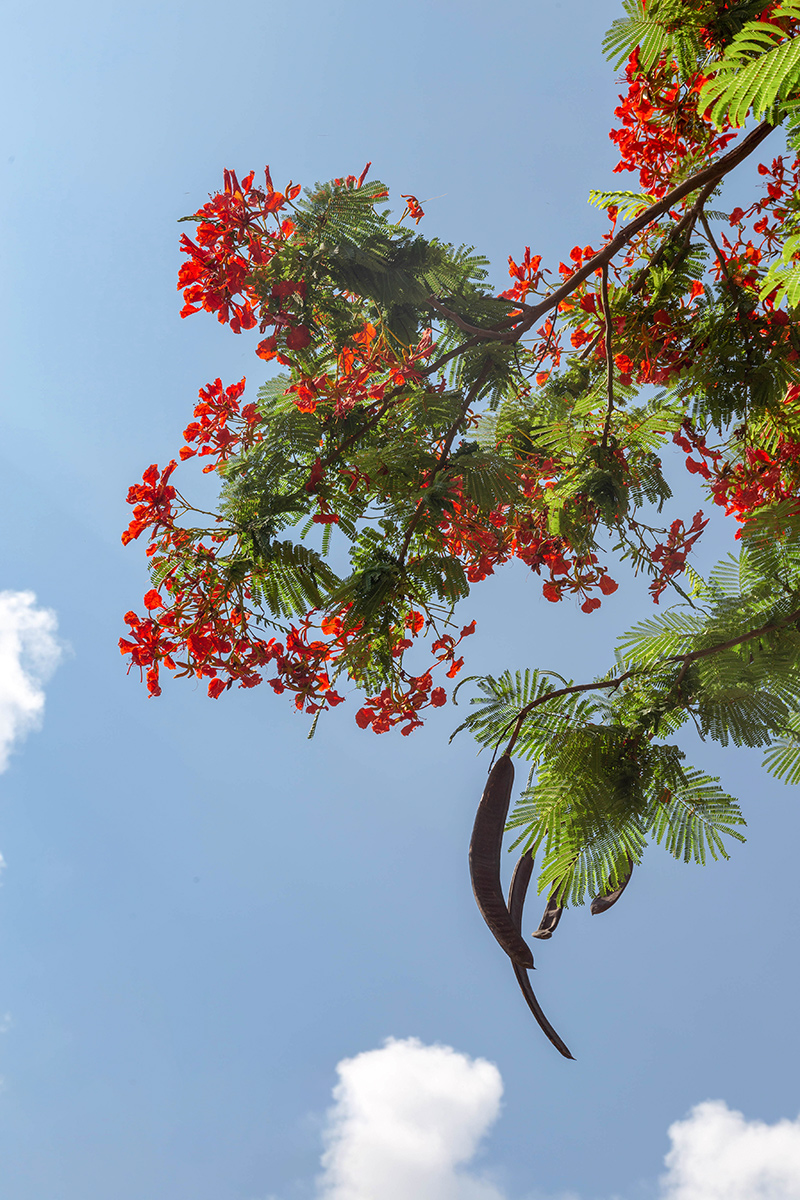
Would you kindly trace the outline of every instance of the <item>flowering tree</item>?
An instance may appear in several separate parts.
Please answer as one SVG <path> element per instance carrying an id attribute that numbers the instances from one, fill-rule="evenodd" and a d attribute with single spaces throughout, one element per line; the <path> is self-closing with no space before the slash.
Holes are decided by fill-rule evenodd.
<path id="1" fill-rule="evenodd" d="M 553 270 L 528 247 L 509 262 L 510 286 L 498 296 L 488 287 L 486 260 L 418 232 L 424 210 L 412 194 L 395 220 L 384 185 L 355 174 L 307 189 L 225 171 L 223 188 L 193 215 L 194 237 L 183 236 L 182 315 L 210 312 L 237 334 L 253 330 L 256 357 L 279 368 L 245 404 L 245 380 L 203 386 L 177 458 L 198 458 L 221 479 L 217 512 L 194 509 L 174 483 L 177 461 L 150 466 L 128 495 L 134 513 L 123 542 L 147 535 L 152 583 L 119 646 L 159 696 L 162 670 L 207 680 L 209 696 L 266 682 L 314 719 L 355 691 L 357 724 L 376 733 L 419 728 L 428 708 L 447 704 L 475 623 L 454 622 L 455 605 L 502 564 L 517 557 L 540 577 L 547 601 L 575 597 L 587 615 L 618 589 L 607 563 L 626 558 L 649 576 L 652 601 L 679 600 L 626 633 L 606 674 L 578 683 L 538 669 L 476 679 L 466 728 L 486 747 L 504 747 L 481 800 L 471 850 L 478 905 L 513 963 L 529 1003 L 557 1045 L 526 980 L 531 951 L 520 935 L 521 906 L 535 860 L 548 904 L 536 937 L 550 937 L 565 904 L 594 896 L 593 912 L 614 904 L 651 838 L 684 860 L 721 856 L 744 822 L 737 803 L 668 740 L 685 721 L 720 742 L 766 747 L 766 767 L 789 782 L 800 782 L 800 298 L 800 0 L 624 0 L 624 14 L 607 34 L 606 51 L 625 78 L 611 138 L 640 190 L 590 193 L 609 224 L 596 246 L 574 246 Z M 674 442 L 709 498 L 735 520 L 742 551 L 702 580 L 687 560 L 708 522 L 703 513 L 660 515 L 672 496 L 658 454 Z M 513 784 L 512 750 L 535 770 L 509 821 L 524 849 L 508 905 L 499 890 L 499 853 Z M 714 203 L 727 176 L 753 157 L 763 186 L 726 213 Z"/>

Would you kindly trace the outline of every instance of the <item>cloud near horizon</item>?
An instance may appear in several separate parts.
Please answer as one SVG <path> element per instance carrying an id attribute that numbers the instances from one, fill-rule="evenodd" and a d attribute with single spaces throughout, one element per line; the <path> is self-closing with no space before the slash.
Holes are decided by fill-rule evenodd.
<path id="1" fill-rule="evenodd" d="M 36 606 L 36 595 L 30 591 L 0 591 L 0 774 L 8 768 L 11 751 L 32 731 L 40 728 L 43 716 L 45 699 L 43 687 L 57 666 L 63 652 L 56 638 L 57 618 L 52 610 Z"/>
<path id="2" fill-rule="evenodd" d="M 484 1059 L 473 1059 L 445 1045 L 427 1046 L 416 1039 L 388 1039 L 382 1047 L 339 1062 L 333 1107 L 327 1112 L 321 1175 L 317 1178 L 316 1200 L 495 1200 L 512 1200 L 487 1175 L 470 1167 L 482 1141 L 500 1114 L 503 1083 L 497 1067 Z M 658 1182 L 658 1200 L 800 1200 L 800 1117 L 771 1124 L 748 1119 L 718 1099 L 699 1104 L 667 1130 L 672 1145 L 664 1160 L 667 1171 Z M 560 1200 L 581 1200 L 573 1192 L 560 1192 Z"/>
<path id="3" fill-rule="evenodd" d="M 462 1168 L 474 1158 L 483 1137 L 499 1115 L 503 1086 L 498 1068 L 484 1059 L 472 1059 L 445 1045 L 426 1046 L 416 1039 L 397 1040 L 389 1038 L 381 1049 L 365 1052 L 337 1064 L 339 1081 L 334 1090 L 334 1104 L 327 1114 L 326 1145 L 317 1192 L 319 1200 L 431 1200 L 503 1200 L 502 1194 L 488 1181 Z"/>
<path id="4" fill-rule="evenodd" d="M 724 1101 L 716 1100 L 697 1104 L 685 1119 L 674 1123 L 668 1130 L 672 1146 L 665 1159 L 668 1170 L 661 1180 L 661 1200 L 800 1200 L 800 1116 L 795 1120 L 782 1119 L 771 1125 L 758 1120 L 746 1120 L 742 1113 L 728 1108 Z"/>

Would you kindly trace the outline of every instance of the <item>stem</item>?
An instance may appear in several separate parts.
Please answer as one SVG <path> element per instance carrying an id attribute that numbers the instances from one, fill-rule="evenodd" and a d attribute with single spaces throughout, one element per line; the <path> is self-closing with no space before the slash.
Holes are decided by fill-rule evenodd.
<path id="1" fill-rule="evenodd" d="M 405 383 L 396 387 L 390 391 L 372 415 L 359 430 L 349 436 L 337 447 L 321 460 L 321 466 L 323 471 L 338 460 L 387 414 L 392 406 L 392 402 L 400 395 L 408 389 L 409 384 Z"/>
<path id="2" fill-rule="evenodd" d="M 719 183 L 716 179 L 703 188 L 694 205 L 684 215 L 667 238 L 661 244 L 651 260 L 643 266 L 634 282 L 630 288 L 630 293 L 634 295 L 640 291 L 645 282 L 648 275 L 663 259 L 668 247 L 679 235 L 683 234 L 685 241 L 689 238 L 698 217 L 702 216 L 702 210 L 706 201 Z"/>
<path id="3" fill-rule="evenodd" d="M 706 217 L 704 212 L 700 212 L 700 219 L 709 242 L 714 252 L 720 266 L 722 272 L 731 288 L 735 287 L 735 282 L 730 275 L 729 266 L 714 238 Z"/>

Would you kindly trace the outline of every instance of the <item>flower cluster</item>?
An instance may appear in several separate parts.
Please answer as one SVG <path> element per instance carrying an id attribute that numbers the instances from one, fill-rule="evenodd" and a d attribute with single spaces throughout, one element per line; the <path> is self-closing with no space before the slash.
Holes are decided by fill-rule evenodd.
<path id="1" fill-rule="evenodd" d="M 698 511 L 693 518 L 691 525 L 687 528 L 681 519 L 677 519 L 671 523 L 666 542 L 657 544 L 651 552 L 651 560 L 658 565 L 659 571 L 650 584 L 650 590 L 656 604 L 673 577 L 685 569 L 687 557 L 708 523 L 708 518 L 704 519 L 702 511 Z"/>
<path id="2" fill-rule="evenodd" d="M 184 301 L 181 317 L 203 310 L 216 314 L 220 323 L 228 323 L 235 334 L 256 325 L 255 307 L 257 299 L 250 284 L 254 267 L 267 264 L 277 251 L 280 242 L 291 236 L 294 227 L 291 221 L 282 221 L 276 216 L 301 189 L 290 183 L 284 193 L 275 190 L 268 167 L 265 172 L 265 190 L 253 187 L 254 172 L 250 172 L 240 183 L 234 171 L 224 171 L 224 190 L 215 194 L 191 219 L 198 221 L 195 243 L 186 235 L 181 236 L 181 249 L 189 258 L 179 270 L 178 289 L 183 291 Z M 274 220 L 277 229 L 270 228 L 270 217 Z"/>
<path id="3" fill-rule="evenodd" d="M 168 482 L 178 463 L 174 459 L 160 473 L 157 464 L 150 465 L 143 474 L 142 483 L 130 486 L 127 496 L 127 502 L 134 506 L 133 516 L 127 528 L 122 535 L 122 541 L 124 545 L 138 538 L 146 529 L 151 529 L 155 532 L 162 528 L 171 528 L 174 518 L 173 505 L 177 495 L 176 489 Z"/>
<path id="4" fill-rule="evenodd" d="M 443 686 L 434 686 L 432 669 L 418 676 L 407 675 L 400 689 L 384 688 L 379 694 L 366 698 L 363 706 L 356 714 L 356 721 L 361 729 L 371 728 L 375 733 L 384 733 L 400 723 L 402 735 L 406 736 L 423 724 L 420 714 L 424 709 L 442 707 L 447 701 L 447 694 Z M 444 633 L 438 636 L 431 647 L 437 666 L 448 663 L 447 678 L 454 679 L 463 666 L 463 657 L 455 658 L 456 649 L 463 639 L 474 633 L 476 625 L 475 621 L 462 628 L 458 637 Z M 424 621 L 423 614 L 411 611 L 407 622 L 408 630 L 414 637 L 423 629 Z M 398 645 L 399 652 L 412 646 L 410 639 L 406 638 Z"/>
<path id="5" fill-rule="evenodd" d="M 676 64 L 663 57 L 647 75 L 641 71 L 638 46 L 630 56 L 624 72 L 628 87 L 615 111 L 621 126 L 608 134 L 620 151 L 620 160 L 614 172 L 637 171 L 642 190 L 658 198 L 664 196 L 672 182 L 677 166 L 689 156 L 704 156 L 710 159 L 727 145 L 736 134 L 728 128 L 718 132 L 710 120 L 698 113 L 695 98 L 707 80 L 699 73 L 684 83 L 680 81 Z"/>
<path id="6" fill-rule="evenodd" d="M 507 505 L 499 506 L 486 516 L 463 495 L 451 505 L 452 511 L 441 527 L 447 551 L 464 563 L 470 583 L 480 582 L 493 574 L 496 568 L 514 558 L 524 562 L 535 574 L 546 574 L 541 593 L 549 601 L 556 602 L 571 594 L 582 598 L 582 610 L 588 614 L 601 606 L 599 598 L 588 594 L 596 586 L 604 596 L 612 594 L 618 586 L 598 564 L 595 554 L 576 554 L 567 539 L 547 530 L 547 510 L 518 512 Z M 527 476 L 525 485 L 526 495 L 530 498 L 543 491 Z"/>
<path id="7" fill-rule="evenodd" d="M 195 456 L 215 456 L 213 461 L 203 469 L 206 473 L 214 470 L 234 452 L 239 453 L 250 446 L 257 436 L 256 431 L 261 419 L 255 404 L 249 404 L 240 409 L 239 400 L 245 389 L 245 379 L 224 389 L 221 379 L 217 379 L 199 390 L 200 403 L 194 407 L 194 419 L 184 430 L 183 435 L 187 443 L 196 443 L 197 449 L 186 443 L 178 453 L 182 461 Z"/>
<path id="8" fill-rule="evenodd" d="M 410 289 L 383 305 L 386 256 L 354 253 L 352 240 L 334 244 L 346 199 L 368 207 L 386 193 L 353 174 L 334 181 L 297 206 L 298 185 L 276 190 L 267 167 L 263 187 L 226 170 L 223 188 L 195 213 L 196 236 L 181 238 L 183 313 L 212 312 L 236 333 L 257 329 L 256 357 L 288 367 L 280 427 L 267 402 L 243 404 L 245 380 L 225 386 L 219 378 L 201 388 L 178 458 L 203 460 L 229 482 L 225 512 L 203 529 L 190 526 L 194 511 L 171 482 L 177 463 L 150 467 L 127 494 L 134 511 L 122 542 L 148 534 L 153 581 L 141 615 L 129 611 L 120 649 L 146 676 L 150 694 L 160 694 L 159 668 L 207 681 L 209 695 L 266 682 L 310 715 L 342 703 L 341 680 L 348 680 L 365 694 L 355 721 L 379 734 L 398 726 L 405 736 L 420 725 L 424 711 L 447 703 L 447 684 L 464 666 L 458 649 L 475 624 L 450 633 L 454 599 L 515 558 L 541 577 L 542 595 L 553 603 L 570 596 L 589 614 L 618 588 L 598 556 L 601 526 L 615 530 L 626 551 L 650 559 L 654 602 L 682 571 L 707 522 L 701 511 L 663 532 L 636 522 L 637 505 L 661 497 L 655 448 L 670 435 L 715 502 L 742 522 L 758 507 L 797 497 L 800 484 L 799 386 L 788 388 L 783 416 L 760 445 L 746 427 L 730 438 L 727 458 L 674 408 L 657 417 L 629 403 L 635 385 L 671 385 L 675 397 L 714 343 L 715 293 L 731 306 L 730 324 L 764 355 L 797 362 L 792 322 L 773 296 L 761 297 L 765 268 L 776 260 L 796 222 L 800 161 L 779 157 L 759 167 L 766 193 L 747 208 L 736 207 L 716 238 L 691 192 L 666 213 L 618 231 L 619 207 L 607 205 L 608 228 L 594 244 L 574 245 L 553 279 L 530 248 L 508 261 L 509 283 L 495 324 L 451 309 L 449 282 L 441 295 Z M 718 158 L 737 131 L 716 128 L 696 106 L 703 76 L 682 82 L 675 63 L 664 56 L 645 74 L 636 50 L 628 61 L 612 140 L 621 152 L 616 171 L 637 171 L 644 199 L 661 198 L 687 173 Z M 359 567 L 338 590 L 295 589 L 289 604 L 265 605 L 276 531 L 303 519 L 327 552 L 330 536 L 350 538 Z M 496 371 L 497 390 L 538 415 L 535 387 L 544 389 L 541 413 L 562 412 L 540 442 L 532 432 L 499 436 L 492 453 L 498 480 L 511 465 L 511 488 L 470 482 L 469 443 L 453 446 L 479 419 L 483 383 Z M 273 496 L 249 495 L 250 508 L 235 509 L 233 479 L 247 492 L 250 465 L 268 453 L 275 428 L 291 448 Z M 425 215 L 417 197 L 408 192 L 402 217 L 381 235 L 407 255 L 433 243 L 396 226 Z M 712 258 L 703 283 L 694 255 L 698 233 Z M 459 357 L 465 369 L 454 386 L 443 369 Z M 363 576 L 364 609 L 347 599 Z M 428 637 L 433 663 L 419 662 L 420 640 Z M 437 348 L 438 315 L 451 323 Z"/>

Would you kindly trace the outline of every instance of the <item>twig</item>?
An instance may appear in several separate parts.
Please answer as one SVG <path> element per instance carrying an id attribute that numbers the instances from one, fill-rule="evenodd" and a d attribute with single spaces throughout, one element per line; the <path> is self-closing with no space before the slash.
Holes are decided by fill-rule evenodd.
<path id="1" fill-rule="evenodd" d="M 714 238 L 706 217 L 704 212 L 700 212 L 700 219 L 709 242 L 714 252 L 722 271 L 730 287 L 734 288 L 736 284 L 730 273 L 728 261 L 724 257 Z"/>
<path id="2" fill-rule="evenodd" d="M 685 239 L 691 236 L 691 231 L 698 217 L 702 215 L 702 210 L 706 201 L 719 183 L 716 179 L 703 188 L 694 205 L 684 215 L 665 240 L 661 244 L 651 260 L 643 266 L 629 289 L 631 295 L 637 294 L 644 284 L 649 273 L 660 264 L 666 253 L 667 248 L 676 240 L 679 235 L 683 234 Z"/>

